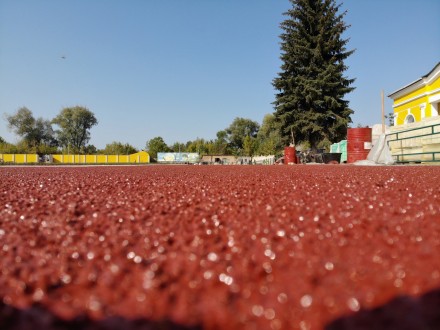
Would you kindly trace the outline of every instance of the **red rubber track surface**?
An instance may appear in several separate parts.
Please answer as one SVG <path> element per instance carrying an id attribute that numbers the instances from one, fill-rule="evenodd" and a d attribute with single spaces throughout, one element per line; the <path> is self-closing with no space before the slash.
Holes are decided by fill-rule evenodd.
<path id="1" fill-rule="evenodd" d="M 105 329 L 166 329 L 189 328 L 214 329 L 344 329 L 440 329 L 440 167 L 428 166 L 365 167 L 344 165 L 290 166 L 138 166 L 116 167 L 0 167 L 0 329 L 25 329 L 39 327 L 50 329 L 94 328 Z"/>

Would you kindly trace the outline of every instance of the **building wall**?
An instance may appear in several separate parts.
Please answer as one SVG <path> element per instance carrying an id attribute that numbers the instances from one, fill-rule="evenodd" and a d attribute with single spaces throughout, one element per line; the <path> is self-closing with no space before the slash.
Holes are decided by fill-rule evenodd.
<path id="1" fill-rule="evenodd" d="M 200 161 L 203 163 L 205 162 L 208 163 L 213 163 L 211 164 L 218 162 L 216 163 L 231 164 L 236 164 L 237 162 L 237 157 L 228 155 L 203 155 Z"/>
<path id="2" fill-rule="evenodd" d="M 408 103 L 402 105 L 394 109 L 395 119 L 395 125 L 401 125 L 405 124 L 405 120 L 408 115 L 412 114 L 416 122 L 420 121 L 427 117 L 431 117 L 432 113 L 431 112 L 431 105 L 427 101 L 427 96 L 419 98 Z M 424 113 L 422 112 L 424 108 Z"/>
<path id="3" fill-rule="evenodd" d="M 397 126 L 403 125 L 408 123 L 406 119 L 411 115 L 413 116 L 415 122 L 419 122 L 424 119 L 438 116 L 440 108 L 440 65 L 439 63 L 429 75 L 422 78 L 417 82 L 404 88 L 389 97 L 394 97 L 393 99 L 394 117 L 395 115 L 394 124 Z M 409 92 L 405 93 L 406 89 Z"/>
<path id="4" fill-rule="evenodd" d="M 411 93 L 404 97 L 396 99 L 394 102 L 395 106 L 394 110 L 395 118 L 395 125 L 404 125 L 406 117 L 411 113 L 414 117 L 416 122 L 420 121 L 425 118 L 433 117 L 438 115 L 438 104 L 436 109 L 435 105 L 439 103 L 435 102 L 437 95 L 440 99 L 440 77 L 431 85 L 425 86 L 412 93 Z"/>
<path id="5" fill-rule="evenodd" d="M 271 165 L 275 163 L 275 155 L 265 156 L 253 156 L 252 158 L 247 156 L 215 155 L 204 155 L 201 159 L 202 163 L 214 164 L 233 165 L 241 165 L 256 164 Z"/>

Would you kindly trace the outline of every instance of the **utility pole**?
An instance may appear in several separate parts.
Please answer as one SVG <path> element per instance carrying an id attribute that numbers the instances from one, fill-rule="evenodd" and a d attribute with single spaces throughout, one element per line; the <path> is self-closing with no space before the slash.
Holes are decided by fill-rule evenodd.
<path id="1" fill-rule="evenodd" d="M 385 121 L 384 98 L 384 92 L 382 89 L 381 94 L 381 102 L 382 118 L 381 116 L 382 120 L 382 134 L 385 134 Z"/>

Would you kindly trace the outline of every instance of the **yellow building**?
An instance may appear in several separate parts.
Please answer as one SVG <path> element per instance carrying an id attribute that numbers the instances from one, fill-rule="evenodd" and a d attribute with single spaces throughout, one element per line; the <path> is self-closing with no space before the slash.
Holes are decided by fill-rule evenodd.
<path id="1" fill-rule="evenodd" d="M 394 126 L 404 125 L 422 121 L 426 118 L 436 117 L 439 115 L 440 107 L 440 61 L 429 73 L 406 86 L 394 92 L 388 96 L 393 100 L 394 120 Z"/>

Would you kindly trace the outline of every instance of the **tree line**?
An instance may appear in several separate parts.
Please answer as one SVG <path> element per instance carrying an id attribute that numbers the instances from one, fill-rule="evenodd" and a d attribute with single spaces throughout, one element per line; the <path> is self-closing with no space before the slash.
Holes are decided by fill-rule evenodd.
<path id="1" fill-rule="evenodd" d="M 183 143 L 177 142 L 169 147 L 160 136 L 147 141 L 146 148 L 152 158 L 157 158 L 157 152 L 197 152 L 201 154 L 238 155 L 245 156 L 279 154 L 284 146 L 291 144 L 314 150 L 327 147 L 332 143 L 345 139 L 353 110 L 349 108 L 349 102 L 343 98 L 355 88 L 351 86 L 356 81 L 345 76 L 346 67 L 345 60 L 355 52 L 346 48 L 349 39 L 344 39 L 343 35 L 348 28 L 344 21 L 345 12 L 339 13 L 342 3 L 337 4 L 335 0 L 289 0 L 293 6 L 285 14 L 286 18 L 280 25 L 282 32 L 280 36 L 281 60 L 281 70 L 272 82 L 275 91 L 274 112 L 265 116 L 261 125 L 252 120 L 238 117 L 234 119 L 230 126 L 218 132 L 215 139 L 207 140 L 201 138 Z M 136 150 L 129 145 L 115 142 L 108 145 L 102 150 L 98 150 L 93 146 L 87 144 L 90 138 L 90 128 L 98 123 L 93 113 L 84 107 L 64 108 L 52 121 L 32 117 L 32 112 L 26 108 L 20 108 L 16 114 L 6 116 L 10 128 L 23 139 L 15 147 L 8 144 L 0 138 L 0 151 L 13 148 L 40 153 L 52 153 L 59 150 L 81 153 L 129 153 Z"/>
<path id="2" fill-rule="evenodd" d="M 40 155 L 61 153 L 84 154 L 132 154 L 138 152 L 136 148 L 127 143 L 123 143 L 115 141 L 106 145 L 104 149 L 99 150 L 93 145 L 87 143 L 90 141 L 90 129 L 99 123 L 95 114 L 85 107 L 79 106 L 63 108 L 57 116 L 51 120 L 40 118 L 35 118 L 31 110 L 25 107 L 21 107 L 13 114 L 6 114 L 5 118 L 8 124 L 8 128 L 21 138 L 17 144 L 8 143 L 0 136 L 0 153 L 35 153 Z"/>
<path id="3" fill-rule="evenodd" d="M 90 139 L 90 129 L 99 123 L 94 113 L 85 107 L 76 106 L 62 109 L 56 117 L 51 120 L 40 118 L 35 118 L 31 110 L 25 107 L 20 108 L 13 114 L 6 114 L 5 118 L 8 124 L 8 128 L 21 138 L 17 144 L 8 143 L 0 136 L 0 153 L 36 153 L 41 155 L 46 154 L 66 153 L 87 154 L 131 154 L 139 151 L 128 143 L 113 141 L 100 150 L 88 143 Z M 210 140 L 200 138 L 184 143 L 178 141 L 168 147 L 163 138 L 159 136 L 147 141 L 145 148 L 149 153 L 152 159 L 156 158 L 158 152 L 196 152 L 200 154 L 216 155 L 235 155 L 252 156 L 256 154 L 266 155 L 278 153 L 281 149 L 281 141 L 273 114 L 269 114 L 264 117 L 261 127 L 255 120 L 236 117 L 229 127 L 216 133 L 216 139 Z"/>
<path id="4" fill-rule="evenodd" d="M 170 146 L 166 144 L 162 137 L 159 136 L 147 141 L 146 148 L 152 158 L 156 158 L 158 152 L 194 152 L 203 155 L 226 155 L 247 156 L 251 157 L 255 155 L 273 155 L 280 154 L 282 149 L 281 139 L 274 114 L 266 114 L 261 125 L 255 121 L 245 118 L 238 117 L 234 119 L 230 126 L 217 132 L 215 139 L 208 140 L 201 138 L 183 143 L 177 142 Z"/>
<path id="5" fill-rule="evenodd" d="M 93 126 L 97 125 L 98 121 L 93 113 L 85 107 L 76 106 L 72 107 L 63 108 L 57 116 L 51 120 L 45 119 L 41 117 L 35 118 L 31 110 L 26 107 L 21 107 L 13 114 L 5 114 L 5 118 L 8 124 L 9 129 L 21 138 L 17 144 L 8 143 L 0 138 L 0 153 L 25 153 L 52 154 L 62 152 L 78 153 L 83 154 L 95 151 L 97 149 L 88 144 L 90 137 L 90 130 Z"/>
<path id="6" fill-rule="evenodd" d="M 353 110 L 349 108 L 349 102 L 343 98 L 354 89 L 353 84 L 355 80 L 344 76 L 347 69 L 345 60 L 355 52 L 347 49 L 348 39 L 344 39 L 343 35 L 349 27 L 344 21 L 345 12 L 339 13 L 342 3 L 337 4 L 335 0 L 290 0 L 292 7 L 283 14 L 287 17 L 280 25 L 282 32 L 280 36 L 281 60 L 281 71 L 271 83 L 275 89 L 274 113 L 266 116 L 261 126 L 247 119 L 236 118 L 228 128 L 217 133 L 217 139 L 208 141 L 201 139 L 182 145 L 167 147 L 161 137 L 154 138 L 147 143 L 147 148 L 153 156 L 160 150 L 181 151 L 183 150 L 209 154 L 234 154 L 250 156 L 257 154 L 265 155 L 272 154 L 278 155 L 284 146 L 293 144 L 302 148 L 315 150 L 328 147 L 333 143 L 338 142 L 346 138 L 348 126 L 352 123 L 351 117 Z"/>

